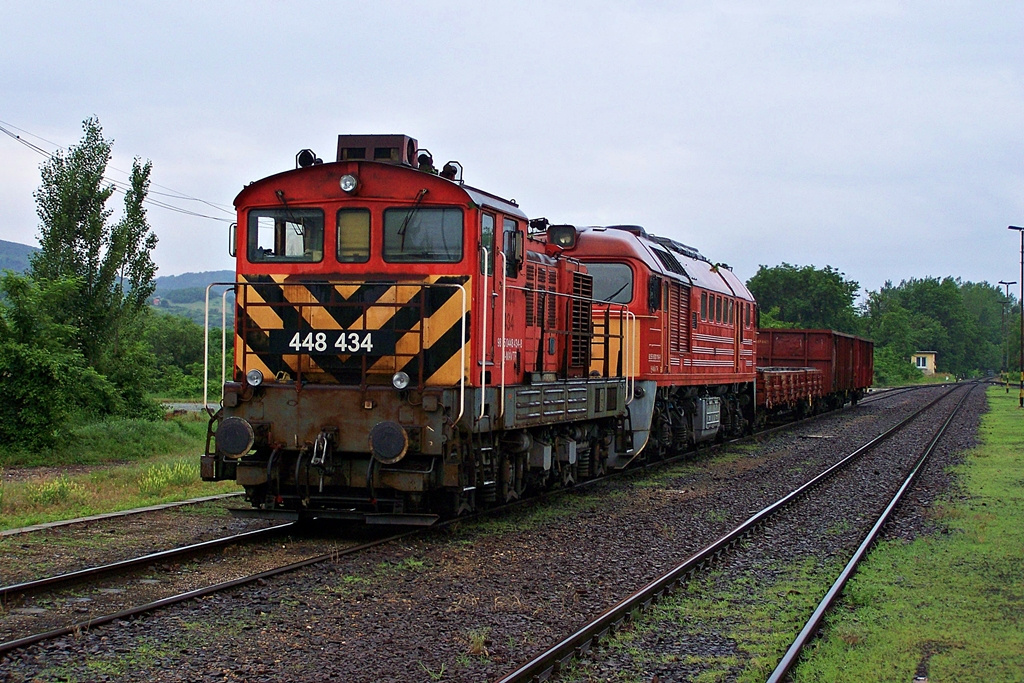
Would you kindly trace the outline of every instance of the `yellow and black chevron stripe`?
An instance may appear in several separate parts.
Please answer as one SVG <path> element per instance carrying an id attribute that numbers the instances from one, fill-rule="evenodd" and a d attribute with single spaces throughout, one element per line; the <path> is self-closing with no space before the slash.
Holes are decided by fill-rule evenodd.
<path id="1" fill-rule="evenodd" d="M 431 276 L 415 281 L 334 282 L 286 280 L 284 275 L 240 275 L 236 298 L 235 366 L 242 377 L 249 369 L 258 368 L 266 377 L 334 384 L 353 385 L 390 383 L 391 376 L 401 369 L 417 384 L 428 386 L 454 386 L 469 370 L 459 364 L 464 355 L 468 367 L 470 330 L 469 276 Z M 462 296 L 461 284 L 467 293 L 464 310 Z M 464 314 L 466 319 L 464 336 L 462 322 Z M 372 351 L 371 337 L 378 349 Z"/>

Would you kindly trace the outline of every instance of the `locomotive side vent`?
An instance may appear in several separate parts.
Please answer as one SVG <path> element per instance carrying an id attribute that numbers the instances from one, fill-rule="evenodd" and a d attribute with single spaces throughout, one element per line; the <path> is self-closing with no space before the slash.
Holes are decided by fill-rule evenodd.
<path id="1" fill-rule="evenodd" d="M 537 277 L 537 267 L 533 264 L 528 262 L 526 272 L 525 311 L 525 326 L 530 327 L 535 325 L 535 293 Z"/>
<path id="2" fill-rule="evenodd" d="M 670 340 L 670 352 L 675 353 L 684 353 L 689 351 L 689 336 L 690 328 L 688 324 L 689 312 L 690 288 L 681 286 L 673 283 L 669 291 L 669 313 L 671 318 L 672 334 Z"/>
<path id="3" fill-rule="evenodd" d="M 557 283 L 556 285 L 557 274 L 554 269 L 542 269 L 541 274 L 546 270 L 547 272 L 547 290 L 550 294 L 546 295 L 547 305 L 547 319 L 546 326 L 549 330 L 557 328 L 556 303 Z"/>
<path id="4" fill-rule="evenodd" d="M 570 333 L 571 337 L 570 354 L 570 368 L 589 367 L 590 360 L 592 311 L 593 279 L 591 275 L 577 272 L 573 272 L 573 291 Z"/>

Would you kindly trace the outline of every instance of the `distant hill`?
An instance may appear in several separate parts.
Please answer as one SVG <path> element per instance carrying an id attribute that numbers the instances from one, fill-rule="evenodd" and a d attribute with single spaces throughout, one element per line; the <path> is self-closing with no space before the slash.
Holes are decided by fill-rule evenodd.
<path id="1" fill-rule="evenodd" d="M 228 270 L 220 270 L 158 277 L 155 279 L 157 296 L 170 291 L 199 287 L 203 289 L 212 282 L 234 281 L 235 277 L 234 271 Z M 8 269 L 18 272 L 25 272 L 29 267 L 29 255 L 40 250 L 36 247 L 10 241 L 0 240 L 0 270 Z"/>
<path id="2" fill-rule="evenodd" d="M 205 315 L 205 289 L 212 282 L 233 282 L 236 278 L 233 270 L 219 270 L 157 277 L 155 281 L 156 289 L 151 302 L 158 309 L 165 312 L 185 316 L 202 323 Z M 0 273 L 5 269 L 23 273 L 29 269 L 29 255 L 40 250 L 36 247 L 8 241 L 0 240 Z M 212 320 L 219 326 L 221 300 L 220 293 L 223 289 L 219 288 L 211 298 L 211 308 Z M 233 307 L 228 312 L 230 320 L 233 315 Z"/>
<path id="3" fill-rule="evenodd" d="M 163 312 L 187 317 L 198 323 L 203 324 L 205 315 L 205 307 L 206 287 L 213 282 L 232 282 L 236 279 L 234 271 L 223 270 L 156 277 L 156 289 L 152 299 L 153 306 Z M 215 288 L 211 295 L 210 318 L 212 326 L 219 326 L 221 319 L 221 294 L 225 288 Z M 228 312 L 228 324 L 232 326 L 234 307 L 229 305 Z"/>
<path id="4" fill-rule="evenodd" d="M 0 240 L 0 271 L 5 270 L 11 270 L 17 272 L 25 272 L 29 267 L 29 255 L 37 251 L 37 247 L 22 244 L 3 240 Z"/>
<path id="5" fill-rule="evenodd" d="M 234 271 L 228 270 L 220 270 L 195 273 L 185 273 L 178 275 L 160 276 L 155 279 L 156 289 L 156 295 L 161 296 L 171 291 L 184 289 L 199 288 L 204 290 L 211 282 L 232 282 L 236 279 Z"/>

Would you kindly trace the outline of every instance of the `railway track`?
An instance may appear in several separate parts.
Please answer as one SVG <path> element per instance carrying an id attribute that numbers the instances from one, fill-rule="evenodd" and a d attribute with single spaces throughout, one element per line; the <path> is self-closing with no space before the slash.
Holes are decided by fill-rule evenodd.
<path id="1" fill-rule="evenodd" d="M 256 572 L 241 572 L 241 576 L 207 582 L 197 588 L 176 592 L 152 588 L 161 583 L 177 587 L 195 582 L 194 571 L 179 572 L 180 563 L 210 555 L 216 551 L 262 541 L 272 541 L 295 529 L 294 524 L 284 525 L 242 533 L 68 573 L 0 587 L 0 604 L 4 605 L 7 616 L 3 623 L 4 642 L 0 642 L 0 656 L 53 638 L 85 632 L 94 627 L 125 619 L 189 600 L 202 597 L 291 572 L 301 568 L 362 551 L 397 539 L 409 534 L 394 534 L 368 542 L 333 548 L 328 552 L 310 553 L 299 549 L 300 558 Z M 96 598 L 67 595 L 87 583 L 81 592 L 104 596 L 104 611 L 91 611 L 83 620 L 73 607 L 87 605 Z M 23 623 L 39 630 L 18 633 L 20 624 L 12 624 L 12 615 L 29 617 Z M 61 604 L 73 606 L 71 610 L 56 611 L 30 605 L 53 605 Z M 155 574 L 170 575 L 178 571 L 180 580 L 151 578 Z M 103 587 L 101 582 L 112 577 L 118 588 Z M 242 557 L 240 563 L 252 564 L 254 553 Z M 153 592 L 171 594 L 153 598 Z M 49 618 L 39 618 L 53 611 Z"/>
<path id="2" fill-rule="evenodd" d="M 67 634 L 85 633 L 88 629 L 104 623 L 117 622 L 130 616 L 170 605 L 249 583 L 255 582 L 331 559 L 338 559 L 342 557 L 379 544 L 393 540 L 397 537 L 389 537 L 376 543 L 349 549 L 344 552 L 334 551 L 313 556 L 275 567 L 269 567 L 263 571 L 255 572 L 216 584 L 188 590 L 182 590 L 175 594 L 163 596 L 124 610 L 112 610 L 99 614 L 95 613 L 88 619 L 79 619 L 44 632 L 33 633 L 10 640 L 1 647 L 0 653 L 27 647 L 30 644 Z M 670 460 L 668 462 L 693 456 L 687 454 Z M 541 499 L 530 499 L 521 503 L 532 504 Z M 578 490 L 583 487 L 576 487 L 568 491 Z M 467 520 L 459 519 L 456 524 Z"/>
<path id="3" fill-rule="evenodd" d="M 522 681 L 543 681 L 556 676 L 568 662 L 583 655 L 650 606 L 666 599 L 676 590 L 730 554 L 738 544 L 748 538 L 758 529 L 770 523 L 777 529 L 784 524 L 778 520 L 790 509 L 833 480 L 896 434 L 907 429 L 963 385 L 954 385 L 933 401 L 862 446 L 794 491 L 761 510 L 711 544 L 622 601 L 514 671 L 500 678 L 499 683 L 518 683 Z M 920 455 L 913 463 L 894 496 L 884 508 L 851 559 L 796 638 L 769 681 L 781 681 L 796 660 L 802 647 L 814 633 L 824 614 L 837 598 L 843 586 L 898 504 L 901 496 L 908 490 L 973 386 L 964 391 L 960 401 Z"/>

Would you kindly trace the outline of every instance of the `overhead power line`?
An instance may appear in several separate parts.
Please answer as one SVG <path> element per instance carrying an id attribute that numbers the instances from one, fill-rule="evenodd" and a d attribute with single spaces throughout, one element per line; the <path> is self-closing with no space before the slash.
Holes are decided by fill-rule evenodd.
<path id="1" fill-rule="evenodd" d="M 231 218 L 212 216 L 185 208 L 156 199 L 152 195 L 200 203 L 233 216 L 234 211 L 225 207 L 200 198 L 194 197 L 170 188 L 151 182 L 151 187 L 162 188 L 168 192 L 161 192 L 150 189 L 144 203 L 157 207 L 194 217 L 228 223 L 232 222 Z M 47 158 L 52 158 L 54 154 L 31 142 L 13 131 L 17 131 L 47 143 L 59 150 L 65 150 L 62 146 L 8 123 L 0 120 L 0 131 L 35 152 Z M 129 186 L 127 183 L 113 179 L 105 175 L 104 180 L 110 183 L 118 193 L 126 193 Z M 129 176 L 125 171 L 110 166 L 114 170 Z"/>

